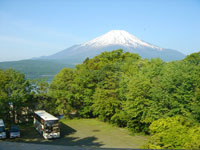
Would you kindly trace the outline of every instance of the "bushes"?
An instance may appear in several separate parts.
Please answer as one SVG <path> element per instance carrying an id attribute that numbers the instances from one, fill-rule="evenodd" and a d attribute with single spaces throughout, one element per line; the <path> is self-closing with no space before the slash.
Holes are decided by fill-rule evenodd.
<path id="1" fill-rule="evenodd" d="M 146 146 L 144 148 L 153 149 L 157 148 L 162 149 L 199 149 L 200 147 L 200 127 L 198 123 L 197 122 L 196 124 L 194 120 L 185 119 L 187 118 L 180 116 L 174 116 L 176 117 L 172 117 L 162 118 L 153 122 L 149 127 L 151 135 L 152 135 L 150 140 Z"/>

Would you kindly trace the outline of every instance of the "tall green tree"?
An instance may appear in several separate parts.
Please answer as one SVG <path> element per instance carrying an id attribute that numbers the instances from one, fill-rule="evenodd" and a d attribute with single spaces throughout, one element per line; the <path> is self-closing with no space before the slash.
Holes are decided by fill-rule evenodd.
<path id="1" fill-rule="evenodd" d="M 106 121 L 110 121 L 113 115 L 118 111 L 120 107 L 119 92 L 119 82 L 120 76 L 118 70 L 119 68 L 115 66 L 109 65 L 105 65 L 105 67 L 101 68 L 98 78 L 98 83 L 97 87 L 93 96 L 94 101 L 93 108 L 93 113 L 97 116 L 102 120 Z"/>
<path id="2" fill-rule="evenodd" d="M 0 81 L 1 83 L 0 94 L 1 92 L 0 101 L 2 110 L 1 113 L 6 116 L 2 116 L 7 120 L 11 120 L 16 123 L 26 120 L 26 116 L 22 114 L 26 114 L 28 110 L 28 108 L 31 104 L 33 99 L 32 92 L 32 88 L 29 80 L 26 80 L 24 74 L 20 74 L 20 73 L 12 69 L 7 69 L 9 70 L 0 71 L 0 76 L 2 77 Z"/>
<path id="3" fill-rule="evenodd" d="M 74 70 L 69 68 L 64 68 L 60 73 L 56 75 L 52 82 L 50 86 L 49 93 L 55 100 L 54 104 L 56 112 L 56 113 L 61 114 L 69 115 L 72 111 L 76 111 L 79 106 L 79 102 L 76 99 L 76 94 L 74 88 L 74 79 L 75 77 Z"/>

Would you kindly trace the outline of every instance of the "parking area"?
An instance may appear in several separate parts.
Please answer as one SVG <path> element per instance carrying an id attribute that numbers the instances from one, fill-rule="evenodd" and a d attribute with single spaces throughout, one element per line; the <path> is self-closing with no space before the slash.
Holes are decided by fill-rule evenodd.
<path id="1" fill-rule="evenodd" d="M 135 149 L 122 148 L 124 149 L 114 148 L 100 148 L 88 147 L 72 146 L 53 145 L 38 144 L 26 143 L 12 142 L 0 141 L 0 150 L 133 150 Z"/>
<path id="2" fill-rule="evenodd" d="M 11 150 L 12 144 L 16 144 L 16 146 L 20 146 L 21 150 L 27 144 L 37 144 L 33 147 L 40 149 L 40 147 L 47 146 L 58 149 L 62 149 L 66 148 L 70 150 L 72 146 L 73 150 L 80 149 L 88 149 L 113 148 L 132 149 L 137 148 L 141 148 L 145 143 L 148 138 L 147 136 L 139 135 L 130 135 L 130 132 L 126 129 L 113 126 L 107 123 L 102 122 L 96 119 L 75 119 L 71 120 L 60 120 L 61 137 L 57 139 L 47 140 L 45 139 L 37 132 L 32 124 L 21 125 L 20 128 L 21 136 L 20 138 L 0 140 L 0 142 L 4 141 L 9 143 L 1 143 L 1 146 L 8 146 Z M 39 148 L 36 146 L 41 145 Z M 16 150 L 16 147 L 14 146 Z"/>
<path id="3" fill-rule="evenodd" d="M 13 142 L 9 142 L 1 141 L 0 144 L 0 150 L 91 150 L 91 148 L 71 146 L 54 145 L 37 144 L 27 143 Z"/>

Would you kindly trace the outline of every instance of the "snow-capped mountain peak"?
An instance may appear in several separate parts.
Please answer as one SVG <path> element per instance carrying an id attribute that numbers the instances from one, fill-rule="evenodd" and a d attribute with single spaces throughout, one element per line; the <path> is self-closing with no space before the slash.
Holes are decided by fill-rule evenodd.
<path id="1" fill-rule="evenodd" d="M 80 45 L 83 46 L 101 47 L 103 47 L 111 45 L 119 45 L 131 47 L 137 48 L 138 47 L 147 47 L 155 49 L 161 50 L 163 49 L 158 47 L 145 42 L 136 37 L 132 35 L 126 31 L 122 30 L 111 30 L 105 34 L 90 41 L 86 42 Z"/>
<path id="2" fill-rule="evenodd" d="M 75 64 L 80 63 L 86 59 L 87 58 L 93 58 L 93 57 L 98 55 L 103 52 L 108 51 L 112 51 L 118 49 L 122 49 L 126 52 L 136 53 L 140 55 L 143 58 L 149 58 L 147 59 L 156 58 L 160 58 L 166 61 L 177 60 L 184 59 L 185 55 L 175 50 L 167 49 L 158 47 L 143 41 L 127 32 L 123 30 L 112 30 L 107 33 L 92 40 L 84 43 L 83 44 L 75 45 L 52 55 L 45 57 L 41 58 L 44 59 L 52 59 L 66 62 L 70 64 L 72 63 Z"/>

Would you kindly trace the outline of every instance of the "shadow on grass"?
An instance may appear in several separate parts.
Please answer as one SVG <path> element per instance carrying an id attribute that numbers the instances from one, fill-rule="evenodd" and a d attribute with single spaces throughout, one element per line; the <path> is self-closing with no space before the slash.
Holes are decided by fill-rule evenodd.
<path id="1" fill-rule="evenodd" d="M 96 142 L 97 138 L 93 136 L 83 138 L 75 137 L 70 137 L 70 135 L 73 135 L 76 131 L 76 130 L 72 128 L 61 122 L 60 124 L 61 136 L 60 138 L 56 139 L 46 140 L 37 132 L 33 126 L 34 125 L 30 125 L 22 127 L 21 132 L 21 138 L 17 139 L 9 140 L 7 141 L 25 142 L 27 143 L 44 144 L 58 145 L 73 146 L 86 146 L 95 147 L 99 147 L 103 145 L 102 143 Z"/>
<path id="2" fill-rule="evenodd" d="M 73 134 L 78 131 L 76 131 L 76 130 L 72 128 L 61 122 L 60 123 L 60 128 L 61 134 L 61 138 L 64 138 L 69 135 Z"/>

